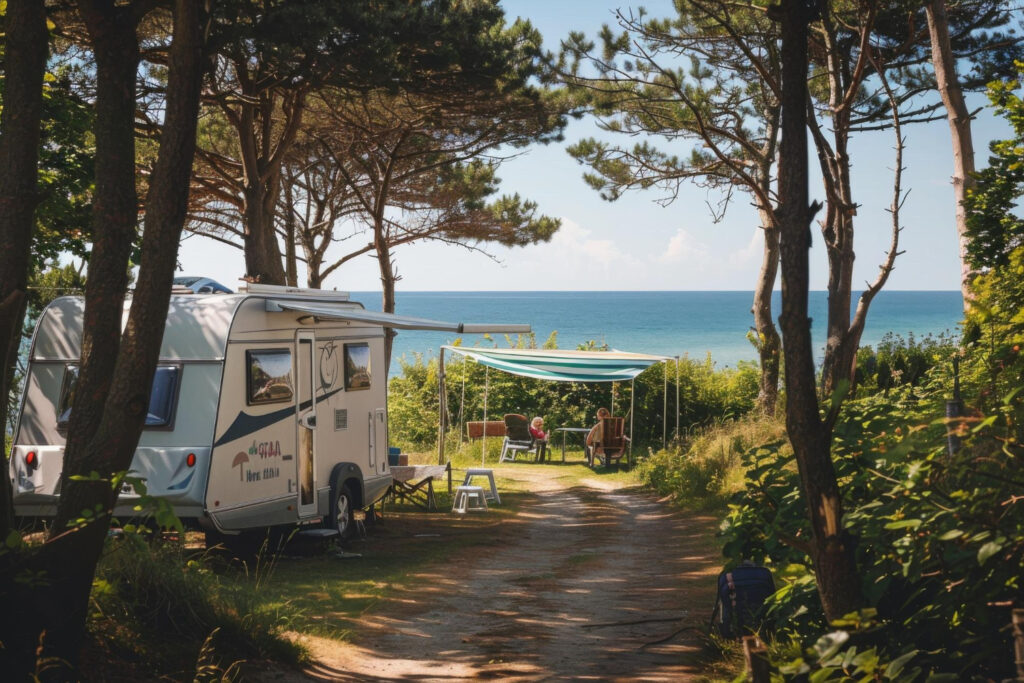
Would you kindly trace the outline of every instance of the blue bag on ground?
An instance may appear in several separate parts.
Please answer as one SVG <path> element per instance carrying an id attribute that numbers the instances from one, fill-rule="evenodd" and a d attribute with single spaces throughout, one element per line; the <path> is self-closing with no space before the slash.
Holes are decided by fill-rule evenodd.
<path id="1" fill-rule="evenodd" d="M 716 604 L 712 620 L 712 629 L 724 638 L 736 638 L 756 631 L 760 626 L 762 609 L 766 599 L 776 591 L 771 573 L 767 568 L 746 563 L 729 571 L 723 571 L 718 578 L 718 590 Z"/>

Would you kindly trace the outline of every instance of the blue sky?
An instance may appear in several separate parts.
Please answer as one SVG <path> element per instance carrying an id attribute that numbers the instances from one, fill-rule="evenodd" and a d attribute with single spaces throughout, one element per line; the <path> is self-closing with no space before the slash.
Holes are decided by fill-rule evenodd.
<path id="1" fill-rule="evenodd" d="M 550 243 L 515 249 L 491 248 L 490 256 L 453 246 L 422 243 L 397 250 L 398 291 L 463 290 L 752 290 L 760 263 L 761 245 L 756 212 L 740 194 L 723 221 L 713 224 L 708 204 L 718 198 L 694 186 L 685 187 L 676 201 L 665 208 L 654 201 L 661 196 L 657 190 L 630 193 L 609 204 L 582 181 L 583 168 L 565 152 L 565 145 L 599 133 L 591 120 L 570 122 L 564 143 L 536 147 L 501 166 L 502 190 L 536 201 L 542 213 L 563 219 L 563 226 Z M 954 202 L 950 180 L 952 158 L 948 125 L 943 121 L 906 127 L 904 186 L 912 189 L 902 212 L 902 251 L 886 288 L 898 290 L 951 290 L 960 288 L 954 223 Z M 851 142 L 854 198 L 861 204 L 856 221 L 856 286 L 874 278 L 889 242 L 892 165 L 892 132 L 860 134 Z M 613 9 L 644 5 L 652 16 L 669 16 L 672 5 L 668 0 L 636 3 L 595 0 L 505 0 L 506 15 L 526 17 L 540 30 L 550 50 L 573 29 L 594 36 L 602 24 L 613 21 Z M 183 274 L 211 276 L 234 289 L 244 271 L 242 252 L 195 236 L 183 242 L 179 255 Z M 380 289 L 376 261 L 364 256 L 343 267 L 326 281 L 326 287 L 355 291 Z M 984 111 L 973 128 L 977 165 L 985 166 L 989 141 L 1009 135 L 1009 127 Z M 826 288 L 825 255 L 818 237 L 812 257 L 812 289 Z M 820 183 L 811 184 L 811 197 L 824 198 Z M 985 98 L 976 95 L 969 103 L 972 109 L 982 106 Z"/>

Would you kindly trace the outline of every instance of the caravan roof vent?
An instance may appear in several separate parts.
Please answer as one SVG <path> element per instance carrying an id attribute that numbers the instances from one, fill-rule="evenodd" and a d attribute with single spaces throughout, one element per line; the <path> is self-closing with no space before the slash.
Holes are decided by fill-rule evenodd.
<path id="1" fill-rule="evenodd" d="M 172 293 L 179 294 L 230 294 L 234 292 L 213 279 L 206 277 L 184 276 L 174 278 Z"/>

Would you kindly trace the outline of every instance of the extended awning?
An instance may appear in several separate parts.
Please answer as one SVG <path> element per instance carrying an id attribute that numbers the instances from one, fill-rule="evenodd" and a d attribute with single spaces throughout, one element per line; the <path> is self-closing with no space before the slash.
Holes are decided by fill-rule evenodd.
<path id="1" fill-rule="evenodd" d="M 319 318 L 380 325 L 396 329 L 434 331 L 461 334 L 522 334 L 532 332 L 529 324 L 452 323 L 366 310 L 349 306 L 336 306 L 298 301 L 274 299 L 266 301 L 266 311 L 271 312 L 291 311 Z"/>
<path id="2" fill-rule="evenodd" d="M 546 380 L 577 382 L 611 382 L 631 380 L 651 366 L 671 359 L 664 356 L 615 351 L 548 350 L 542 349 L 486 349 L 455 346 L 443 346 L 446 350 L 468 357 L 481 364 L 512 374 Z"/>
<path id="3" fill-rule="evenodd" d="M 642 372 L 657 363 L 665 363 L 664 384 L 665 389 L 663 442 L 667 444 L 667 406 L 668 372 L 667 362 L 673 357 L 616 351 L 549 350 L 545 349 L 487 349 L 446 345 L 441 347 L 438 376 L 439 404 L 438 463 L 445 464 L 445 443 L 448 424 L 447 393 L 445 386 L 445 350 L 459 354 L 485 366 L 516 375 L 546 380 L 570 382 L 610 382 L 633 381 Z M 632 439 L 633 429 L 635 392 L 630 390 L 629 433 Z M 489 382 L 485 371 L 483 406 L 483 421 L 487 423 L 487 405 Z M 486 428 L 481 443 L 481 468 L 486 460 Z M 628 460 L 632 459 L 630 446 Z M 678 374 L 678 361 L 675 368 Z"/>

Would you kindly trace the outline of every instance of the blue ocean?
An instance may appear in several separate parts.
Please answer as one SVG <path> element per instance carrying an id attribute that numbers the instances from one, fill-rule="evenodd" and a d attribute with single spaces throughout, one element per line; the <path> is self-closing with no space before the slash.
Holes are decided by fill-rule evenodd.
<path id="1" fill-rule="evenodd" d="M 570 292 L 519 291 L 515 292 L 398 292 L 395 313 L 450 322 L 530 323 L 539 346 L 555 331 L 559 348 L 571 349 L 592 340 L 618 350 L 703 359 L 709 354 L 719 368 L 756 360 L 756 352 L 746 337 L 753 324 L 751 292 L 726 291 Z M 887 333 L 919 336 L 957 333 L 962 314 L 962 297 L 958 291 L 881 291 L 872 304 L 861 344 L 875 345 Z M 450 334 L 401 330 L 395 340 L 393 357 L 436 356 L 440 345 L 455 341 Z M 827 292 L 811 292 L 810 301 L 813 337 L 816 347 L 823 350 Z M 351 296 L 371 310 L 381 310 L 380 292 L 351 292 Z M 507 345 L 503 336 L 489 342 L 479 335 L 465 335 L 464 345 Z M 782 307 L 778 291 L 774 298 L 773 311 L 776 318 Z M 392 362 L 392 374 L 400 370 L 400 363 Z"/>

